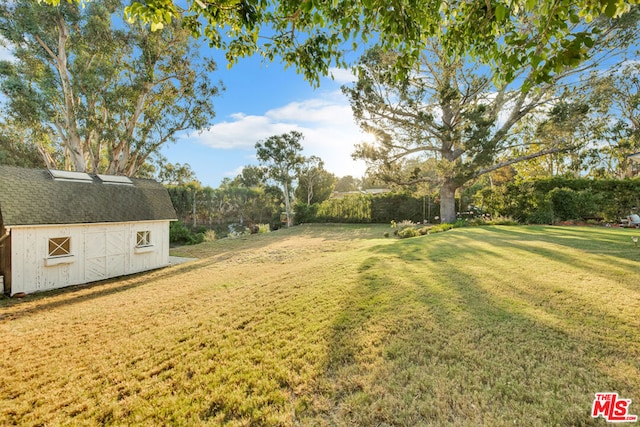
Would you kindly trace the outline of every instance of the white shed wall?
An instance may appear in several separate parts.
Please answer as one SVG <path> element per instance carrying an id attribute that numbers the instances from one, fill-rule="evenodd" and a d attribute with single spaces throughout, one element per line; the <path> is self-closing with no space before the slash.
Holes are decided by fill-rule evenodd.
<path id="1" fill-rule="evenodd" d="M 25 227 L 11 228 L 11 264 L 12 272 L 11 295 L 21 292 L 29 293 L 96 281 L 158 268 L 169 265 L 169 221 L 151 221 L 120 223 Z M 48 246 L 50 238 L 70 237 L 71 257 L 49 257 Z M 150 247 L 136 248 L 136 235 L 142 231 L 150 231 Z"/>

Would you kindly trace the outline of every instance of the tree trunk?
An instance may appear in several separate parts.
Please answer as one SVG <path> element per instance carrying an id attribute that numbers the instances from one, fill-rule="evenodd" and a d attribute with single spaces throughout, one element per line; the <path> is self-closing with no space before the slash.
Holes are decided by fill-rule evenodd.
<path id="1" fill-rule="evenodd" d="M 457 187 L 454 183 L 449 181 L 445 181 L 445 183 L 441 186 L 440 191 L 440 215 L 442 223 L 452 223 L 456 221 L 455 196 L 455 192 Z"/>
<path id="2" fill-rule="evenodd" d="M 307 195 L 307 204 L 310 205 L 313 197 L 313 184 L 311 183 L 309 183 Z"/>
<path id="3" fill-rule="evenodd" d="M 292 225 L 291 210 L 289 192 L 288 183 L 285 181 L 283 186 L 284 188 L 285 209 L 286 213 L 287 223 L 287 227 L 289 227 Z"/>

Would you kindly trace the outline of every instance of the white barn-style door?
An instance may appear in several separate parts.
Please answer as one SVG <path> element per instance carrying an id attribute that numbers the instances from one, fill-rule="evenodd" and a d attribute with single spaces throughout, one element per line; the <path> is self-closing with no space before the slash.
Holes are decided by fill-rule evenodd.
<path id="1" fill-rule="evenodd" d="M 100 280 L 110 277 L 114 277 L 126 274 L 126 240 L 127 234 L 122 227 L 108 227 L 97 230 L 85 231 L 85 279 L 87 282 Z"/>

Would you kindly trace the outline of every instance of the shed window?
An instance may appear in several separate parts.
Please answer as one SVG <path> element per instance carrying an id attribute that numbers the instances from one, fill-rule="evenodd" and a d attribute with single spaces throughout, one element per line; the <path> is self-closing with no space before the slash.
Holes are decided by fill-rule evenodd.
<path id="1" fill-rule="evenodd" d="M 50 238 L 48 245 L 48 251 L 49 257 L 66 256 L 70 255 L 71 251 L 70 250 L 70 237 L 60 237 L 56 238 Z"/>
<path id="2" fill-rule="evenodd" d="M 151 245 L 150 236 L 150 231 L 138 231 L 136 237 L 136 242 L 137 240 L 136 246 L 139 247 L 149 246 Z"/>

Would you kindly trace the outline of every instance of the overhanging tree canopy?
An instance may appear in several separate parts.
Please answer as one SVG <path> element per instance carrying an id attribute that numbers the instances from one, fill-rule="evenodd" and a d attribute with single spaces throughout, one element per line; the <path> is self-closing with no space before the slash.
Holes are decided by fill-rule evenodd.
<path id="1" fill-rule="evenodd" d="M 207 38 L 212 46 L 225 49 L 230 65 L 242 57 L 259 53 L 269 61 L 279 56 L 287 66 L 293 66 L 309 80 L 317 84 L 321 75 L 326 75 L 333 64 L 344 65 L 344 54 L 347 49 L 356 49 L 374 40 L 386 49 L 398 52 L 394 68 L 403 77 L 412 68 L 430 39 L 437 37 L 448 55 L 477 57 L 499 71 L 498 78 L 510 82 L 523 64 L 532 64 L 534 81 L 547 81 L 567 66 L 574 66 L 588 57 L 596 35 L 584 26 L 571 24 L 587 24 L 600 16 L 619 17 L 639 0 L 498 0 L 473 1 L 457 0 L 400 0 L 391 2 L 384 0 L 336 0 L 332 1 L 296 0 L 287 1 L 269 0 L 187 0 L 183 3 L 176 0 L 147 0 L 132 3 L 125 12 L 130 20 L 138 19 L 159 30 L 180 16 L 193 34 Z M 57 4 L 61 0 L 31 0 Z"/>

